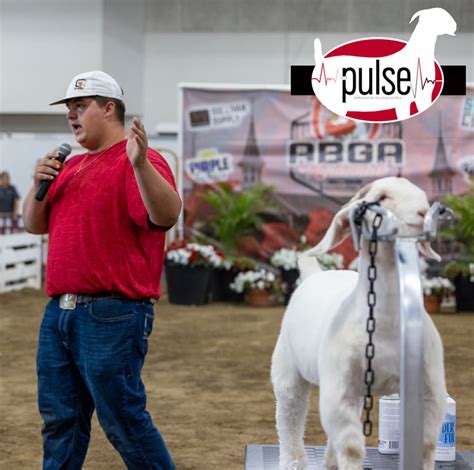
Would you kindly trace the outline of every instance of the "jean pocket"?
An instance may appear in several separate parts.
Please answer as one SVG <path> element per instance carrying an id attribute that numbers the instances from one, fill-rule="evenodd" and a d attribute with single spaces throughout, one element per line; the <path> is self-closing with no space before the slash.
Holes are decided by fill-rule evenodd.
<path id="1" fill-rule="evenodd" d="M 144 330 L 143 337 L 144 339 L 148 339 L 150 337 L 153 330 L 154 317 L 153 310 L 151 310 L 151 313 L 147 312 L 145 313 L 144 326 Z"/>
<path id="2" fill-rule="evenodd" d="M 89 305 L 89 312 L 94 319 L 101 322 L 119 322 L 128 320 L 133 317 L 134 311 L 134 302 L 115 299 L 102 299 L 92 301 Z"/>

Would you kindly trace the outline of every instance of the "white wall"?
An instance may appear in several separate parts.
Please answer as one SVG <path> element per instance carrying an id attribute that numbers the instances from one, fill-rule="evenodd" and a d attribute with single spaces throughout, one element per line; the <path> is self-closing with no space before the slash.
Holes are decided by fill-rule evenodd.
<path id="1" fill-rule="evenodd" d="M 127 107 L 127 114 L 143 114 L 143 92 L 144 57 L 144 44 L 145 40 L 144 23 L 145 13 L 143 0 L 138 0 L 131 2 L 112 0 L 104 0 L 103 47 L 102 69 L 113 76 L 119 83 L 124 90 Z"/>
<path id="2" fill-rule="evenodd" d="M 83 71 L 100 68 L 102 61 L 102 0 L 86 0 L 68 3 L 66 9 L 63 0 L 3 0 L 0 20 L 2 24 L 2 48 L 0 52 L 2 83 L 0 91 L 2 96 L 0 112 L 7 113 L 59 113 L 58 107 L 48 107 L 48 103 L 62 97 L 72 76 Z"/>
<path id="3" fill-rule="evenodd" d="M 280 84 L 286 82 L 285 45 L 284 34 L 195 34 L 179 33 L 177 34 L 148 34 L 146 38 L 145 51 L 145 94 L 144 115 L 146 128 L 152 129 L 160 122 L 177 122 L 177 84 L 181 82 L 230 83 L 255 83 Z"/>
<path id="4" fill-rule="evenodd" d="M 82 72 L 94 70 L 103 70 L 113 75 L 125 91 L 129 110 L 133 114 L 141 114 L 143 101 L 144 33 L 144 0 L 125 1 L 121 0 L 0 0 L 0 77 L 0 113 L 20 114 L 29 113 L 64 114 L 64 106 L 49 107 L 48 103 L 63 97 L 72 76 Z"/>

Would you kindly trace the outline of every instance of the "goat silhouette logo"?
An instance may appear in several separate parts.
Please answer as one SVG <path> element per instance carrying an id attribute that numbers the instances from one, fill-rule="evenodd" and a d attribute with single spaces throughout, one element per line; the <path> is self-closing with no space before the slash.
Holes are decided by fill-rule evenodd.
<path id="1" fill-rule="evenodd" d="M 436 40 L 439 35 L 455 35 L 456 22 L 448 12 L 441 8 L 432 8 L 416 12 L 409 23 L 419 20 L 408 42 L 401 40 L 381 37 L 365 38 L 345 43 L 329 51 L 323 57 L 321 42 L 317 37 L 314 42 L 315 65 L 312 76 L 312 85 L 314 93 L 323 105 L 338 115 L 358 121 L 382 123 L 404 120 L 421 113 L 433 105 L 441 93 L 443 86 L 443 71 L 434 56 Z"/>

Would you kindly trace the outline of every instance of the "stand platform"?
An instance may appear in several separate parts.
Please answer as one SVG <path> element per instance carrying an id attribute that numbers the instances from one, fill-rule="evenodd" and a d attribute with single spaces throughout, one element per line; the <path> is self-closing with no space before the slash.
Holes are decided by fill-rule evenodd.
<path id="1" fill-rule="evenodd" d="M 245 470 L 279 470 L 279 446 L 275 445 L 247 445 L 245 455 Z M 399 470 L 399 462 L 398 455 L 392 455 L 380 454 L 376 448 L 368 448 L 366 458 L 364 462 L 364 470 Z M 436 462 L 435 470 L 474 470 L 474 453 L 467 451 L 458 451 L 456 454 L 456 461 L 452 462 Z M 324 446 L 305 446 L 308 459 L 308 466 L 307 470 L 324 470 Z"/>

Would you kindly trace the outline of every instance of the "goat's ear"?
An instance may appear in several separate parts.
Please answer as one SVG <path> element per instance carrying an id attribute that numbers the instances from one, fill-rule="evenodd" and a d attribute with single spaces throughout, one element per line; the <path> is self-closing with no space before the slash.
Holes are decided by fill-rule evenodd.
<path id="1" fill-rule="evenodd" d="M 341 208 L 339 212 L 336 213 L 331 223 L 322 240 L 317 245 L 306 252 L 307 255 L 314 256 L 318 256 L 327 252 L 341 243 L 350 235 L 350 226 L 348 218 L 350 210 L 354 205 L 364 199 L 369 202 L 377 201 L 383 192 L 379 189 L 375 190 L 371 182 L 358 191 L 352 199 Z"/>
<path id="2" fill-rule="evenodd" d="M 418 242 L 418 248 L 421 254 L 427 258 L 432 259 L 436 261 L 441 261 L 441 257 L 438 253 L 433 250 L 431 246 L 429 241 L 425 240 Z"/>
<path id="3" fill-rule="evenodd" d="M 348 206 L 349 205 L 355 201 L 358 201 L 364 198 L 369 192 L 372 188 L 372 183 L 369 183 L 361 188 L 351 199 L 348 203 L 346 203 L 344 207 Z"/>
<path id="4" fill-rule="evenodd" d="M 313 256 L 318 256 L 327 252 L 338 245 L 350 234 L 350 230 L 348 216 L 350 209 L 350 205 L 346 205 L 337 213 L 335 215 L 329 227 L 321 241 L 315 246 L 306 252 L 306 255 Z"/>
<path id="5" fill-rule="evenodd" d="M 419 17 L 424 10 L 419 10 L 421 11 L 417 11 L 412 17 L 409 23 L 412 23 L 415 19 Z"/>

